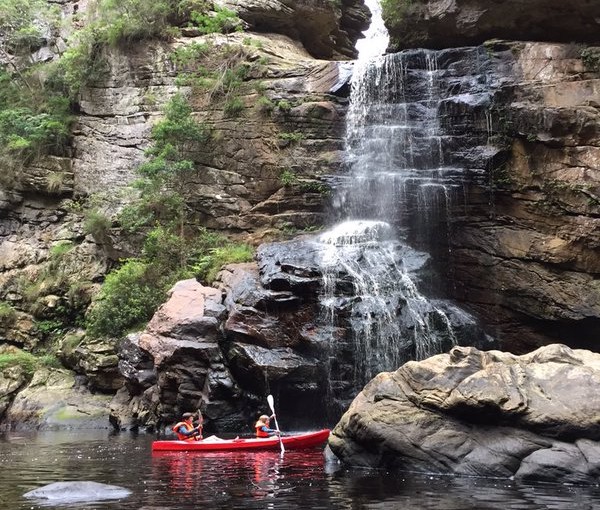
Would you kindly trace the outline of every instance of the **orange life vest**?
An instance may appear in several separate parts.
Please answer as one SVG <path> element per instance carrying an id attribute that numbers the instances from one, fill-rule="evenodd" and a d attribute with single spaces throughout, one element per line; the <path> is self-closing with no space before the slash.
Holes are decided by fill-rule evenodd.
<path id="1" fill-rule="evenodd" d="M 182 421 L 173 426 L 172 429 L 177 435 L 179 440 L 184 441 L 193 441 L 197 440 L 197 437 L 187 436 L 184 435 L 179 432 L 180 427 L 183 426 L 188 432 L 194 429 L 193 425 L 189 423 L 186 421 Z"/>
<path id="2" fill-rule="evenodd" d="M 262 438 L 266 438 L 270 437 L 268 433 L 262 430 L 261 430 L 263 426 L 267 426 L 268 428 L 268 424 L 265 423 L 259 420 L 260 421 L 257 421 L 255 425 L 256 433 L 256 437 Z"/>

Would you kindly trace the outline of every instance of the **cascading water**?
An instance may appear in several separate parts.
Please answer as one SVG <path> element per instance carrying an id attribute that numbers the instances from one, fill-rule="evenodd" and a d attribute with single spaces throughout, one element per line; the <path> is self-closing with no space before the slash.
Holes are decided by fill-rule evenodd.
<path id="1" fill-rule="evenodd" d="M 393 370 L 409 359 L 421 359 L 446 350 L 458 342 L 448 315 L 460 315 L 463 322 L 471 320 L 466 313 L 441 300 L 428 300 L 418 289 L 424 277 L 431 274 L 428 253 L 448 249 L 445 242 L 451 195 L 460 185 L 461 168 L 446 162 L 446 136 L 442 128 L 439 112 L 443 102 L 440 96 L 440 77 L 453 74 L 446 69 L 440 72 L 437 52 L 419 50 L 384 56 L 387 39 L 377 0 L 367 0 L 374 18 L 365 40 L 358 47 L 360 56 L 354 68 L 347 124 L 346 144 L 347 174 L 336 182 L 336 191 L 333 201 L 333 215 L 340 223 L 317 239 L 322 257 L 323 287 L 322 304 L 325 317 L 334 332 L 330 359 L 332 391 L 352 385 L 355 391 L 379 371 Z M 427 252 L 415 251 L 412 245 Z"/>

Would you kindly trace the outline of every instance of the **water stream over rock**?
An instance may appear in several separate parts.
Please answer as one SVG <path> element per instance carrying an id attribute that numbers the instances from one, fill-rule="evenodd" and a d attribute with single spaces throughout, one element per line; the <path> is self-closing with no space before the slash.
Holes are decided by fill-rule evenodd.
<path id="1" fill-rule="evenodd" d="M 381 55 L 387 40 L 377 2 L 370 2 L 374 20 L 354 70 L 347 123 L 346 146 L 347 174 L 336 181 L 336 192 L 332 202 L 332 215 L 340 223 L 317 238 L 316 242 L 326 246 L 321 252 L 323 319 L 345 330 L 350 338 L 332 345 L 330 381 L 335 389 L 350 379 L 357 390 L 379 371 L 394 370 L 409 359 L 422 359 L 444 351 L 465 340 L 454 329 L 452 318 L 461 318 L 457 324 L 476 326 L 472 317 L 442 299 L 428 299 L 423 293 L 426 288 L 431 295 L 443 296 L 445 255 L 451 201 L 462 189 L 464 165 L 450 152 L 466 143 L 446 133 L 443 128 L 445 105 L 449 95 L 469 102 L 487 100 L 484 82 L 478 90 L 479 77 L 472 74 L 479 71 L 480 52 L 476 49 L 459 52 L 449 58 L 447 53 L 419 50 L 413 50 L 392 55 Z M 474 71 L 463 77 L 465 63 Z"/>

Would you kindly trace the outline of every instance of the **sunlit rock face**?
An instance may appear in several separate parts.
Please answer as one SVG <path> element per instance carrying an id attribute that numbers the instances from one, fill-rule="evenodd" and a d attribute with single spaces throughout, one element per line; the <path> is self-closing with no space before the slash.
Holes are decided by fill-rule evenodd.
<path id="1" fill-rule="evenodd" d="M 446 48 L 480 44 L 491 38 L 528 41 L 579 42 L 598 43 L 600 7 L 597 3 L 586 0 L 576 0 L 567 4 L 559 0 L 511 0 L 499 2 L 491 0 L 430 0 L 415 2 L 403 0 L 388 3 L 390 7 L 386 14 L 393 47 L 399 49 L 418 47 L 435 48 Z"/>
<path id="2" fill-rule="evenodd" d="M 597 418 L 600 408 L 600 355 L 584 350 L 572 350 L 563 345 L 553 344 L 522 356 L 495 351 L 480 351 L 474 348 L 455 347 L 449 354 L 438 355 L 421 362 L 409 362 L 394 372 L 382 373 L 372 380 L 357 397 L 334 430 L 330 442 L 333 452 L 347 464 L 433 473 L 442 473 L 574 483 L 597 483 L 600 428 Z"/>

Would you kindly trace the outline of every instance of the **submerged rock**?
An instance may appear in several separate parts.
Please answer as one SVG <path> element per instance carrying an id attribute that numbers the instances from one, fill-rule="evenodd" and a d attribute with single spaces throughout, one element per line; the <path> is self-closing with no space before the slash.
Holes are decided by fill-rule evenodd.
<path id="1" fill-rule="evenodd" d="M 597 483 L 600 464 L 600 355 L 586 350 L 572 350 L 564 345 L 554 344 L 522 356 L 496 351 L 482 351 L 467 347 L 456 347 L 448 354 L 443 354 L 418 362 L 408 362 L 395 372 L 381 373 L 371 381 L 357 397 L 333 431 L 330 441 L 331 450 L 346 464 L 391 468 L 414 471 L 496 477 L 513 477 L 520 480 L 537 480 L 566 483 Z"/>
<path id="2" fill-rule="evenodd" d="M 39 500 L 45 503 L 54 505 L 81 502 L 89 502 L 105 500 L 121 499 L 130 495 L 131 491 L 123 487 L 88 481 L 74 481 L 70 482 L 56 482 L 28 492 L 23 495 L 24 498 Z"/>

